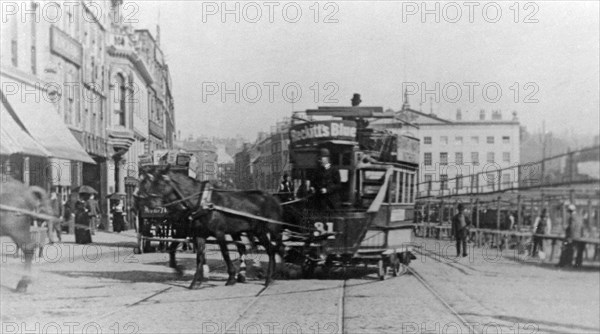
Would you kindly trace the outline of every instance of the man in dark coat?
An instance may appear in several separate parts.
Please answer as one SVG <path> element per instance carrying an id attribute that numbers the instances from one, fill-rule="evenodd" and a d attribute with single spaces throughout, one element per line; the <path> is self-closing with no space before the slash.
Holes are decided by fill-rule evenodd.
<path id="1" fill-rule="evenodd" d="M 564 241 L 558 267 L 571 266 L 573 263 L 573 258 L 576 244 L 573 238 L 579 238 L 583 236 L 582 230 L 582 225 L 577 214 L 575 205 L 571 204 L 567 208 L 568 215 L 567 220 L 567 226 L 565 230 L 565 241 Z"/>
<path id="2" fill-rule="evenodd" d="M 329 159 L 330 157 L 329 150 L 321 148 L 319 162 L 320 165 L 315 176 L 314 184 L 316 199 L 320 209 L 325 209 L 334 210 L 338 208 L 340 200 L 339 191 L 341 182 L 338 169 L 331 164 Z"/>
<path id="3" fill-rule="evenodd" d="M 467 256 L 467 248 L 468 228 L 470 224 L 466 215 L 464 211 L 464 207 L 462 203 L 458 205 L 458 211 L 456 215 L 452 219 L 452 226 L 456 240 L 457 256 L 458 258 L 461 254 L 461 247 L 462 249 L 462 256 L 465 257 Z"/>

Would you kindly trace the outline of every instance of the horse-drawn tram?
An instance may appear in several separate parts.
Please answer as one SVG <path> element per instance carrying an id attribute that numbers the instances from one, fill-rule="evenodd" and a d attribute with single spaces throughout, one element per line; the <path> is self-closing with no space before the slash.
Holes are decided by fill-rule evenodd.
<path id="1" fill-rule="evenodd" d="M 410 124 L 395 119 L 392 112 L 384 112 L 382 107 L 321 107 L 315 110 L 307 110 L 304 118 L 294 115 L 290 131 L 290 159 L 293 167 L 292 176 L 297 186 L 299 196 L 307 199 L 286 204 L 284 209 L 300 219 L 298 223 L 304 227 L 314 229 L 311 235 L 291 232 L 287 242 L 287 261 L 301 265 L 304 277 L 310 277 L 318 265 L 326 272 L 332 267 L 362 264 L 377 264 L 379 279 L 384 279 L 389 267 L 395 277 L 415 258 L 412 253 L 414 205 L 418 172 L 419 141 L 412 133 L 416 128 Z"/>
<path id="2" fill-rule="evenodd" d="M 186 220 L 178 219 L 164 207 L 151 208 L 147 206 L 140 205 L 137 223 L 137 229 L 138 244 L 134 251 L 139 254 L 140 253 L 151 252 L 157 249 L 165 249 L 168 241 L 173 239 L 175 229 L 186 229 L 188 224 Z M 190 153 L 171 150 L 157 150 L 154 155 L 146 155 L 140 156 L 139 168 L 141 174 L 143 169 L 151 167 L 164 167 L 168 166 L 172 172 L 189 176 L 195 178 L 194 166 L 195 164 L 195 157 Z"/>

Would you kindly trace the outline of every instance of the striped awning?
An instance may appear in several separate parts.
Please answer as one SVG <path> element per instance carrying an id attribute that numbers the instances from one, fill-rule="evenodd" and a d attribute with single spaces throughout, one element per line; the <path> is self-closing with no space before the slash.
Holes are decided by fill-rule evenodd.
<path id="1" fill-rule="evenodd" d="M 28 134 L 7 111 L 3 104 L 0 104 L 0 154 L 4 155 L 21 154 L 36 156 L 48 157 L 52 154 L 47 150 Z"/>

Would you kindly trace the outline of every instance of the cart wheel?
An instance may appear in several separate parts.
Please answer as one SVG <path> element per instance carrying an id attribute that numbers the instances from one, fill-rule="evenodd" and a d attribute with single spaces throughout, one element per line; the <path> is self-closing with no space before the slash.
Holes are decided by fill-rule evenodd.
<path id="1" fill-rule="evenodd" d="M 141 253 L 141 248 L 139 247 L 135 247 L 133 251 L 134 251 L 134 254 L 141 254 L 142 252 Z"/>
<path id="2" fill-rule="evenodd" d="M 386 273 L 386 269 L 387 269 L 384 263 L 384 259 L 382 258 L 378 260 L 378 278 L 381 280 L 385 280 Z"/>

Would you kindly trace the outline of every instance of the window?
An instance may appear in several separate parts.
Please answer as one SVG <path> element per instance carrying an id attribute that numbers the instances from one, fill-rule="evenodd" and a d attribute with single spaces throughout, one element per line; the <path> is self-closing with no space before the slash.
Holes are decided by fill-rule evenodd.
<path id="1" fill-rule="evenodd" d="M 471 143 L 475 144 L 479 144 L 479 137 L 477 136 L 471 136 Z"/>
<path id="2" fill-rule="evenodd" d="M 461 176 L 457 176 L 456 181 L 456 189 L 459 190 L 463 188 L 463 177 Z"/>
<path id="3" fill-rule="evenodd" d="M 487 136 L 486 142 L 489 144 L 494 144 L 494 136 Z"/>
<path id="4" fill-rule="evenodd" d="M 503 162 L 510 162 L 510 152 L 503 152 Z"/>
<path id="5" fill-rule="evenodd" d="M 441 152 L 440 155 L 440 165 L 447 165 L 448 161 L 448 153 L 446 152 Z"/>
<path id="6" fill-rule="evenodd" d="M 493 188 L 495 183 L 496 173 L 490 172 L 492 173 L 487 173 L 486 177 L 487 185 L 488 187 L 492 187 Z"/>
<path id="7" fill-rule="evenodd" d="M 424 144 L 430 145 L 431 143 L 432 145 L 432 137 L 428 136 L 424 137 Z"/>
<path id="8" fill-rule="evenodd" d="M 509 144 L 510 142 L 510 137 L 508 136 L 503 136 L 502 139 L 503 144 Z"/>
<path id="9" fill-rule="evenodd" d="M 440 143 L 446 145 L 448 144 L 448 137 L 446 136 L 441 136 L 440 139 Z"/>
<path id="10" fill-rule="evenodd" d="M 471 161 L 473 165 L 478 165 L 479 163 L 479 153 L 477 152 L 471 152 Z"/>
<path id="11" fill-rule="evenodd" d="M 502 174 L 502 181 L 504 185 L 509 186 L 510 186 L 511 182 L 511 177 L 510 173 L 504 173 L 506 174 Z"/>
<path id="12" fill-rule="evenodd" d="M 463 163 L 463 153 L 461 152 L 456 152 L 455 155 L 455 164 L 460 165 L 464 164 Z"/>
<path id="13" fill-rule="evenodd" d="M 119 101 L 118 106 L 118 125 L 125 126 L 126 124 L 126 119 L 125 115 L 126 109 L 126 96 L 127 92 L 126 88 L 125 79 L 120 73 L 117 77 L 118 92 L 119 96 L 118 97 Z"/>
<path id="14" fill-rule="evenodd" d="M 36 19 L 32 19 L 31 22 L 31 70 L 33 74 L 37 74 L 37 52 L 36 48 L 37 36 L 37 24 Z M 34 17 L 37 17 L 37 13 L 35 13 L 37 8 L 37 4 L 35 2 L 31 2 L 32 10 L 34 13 Z"/>
<path id="15" fill-rule="evenodd" d="M 456 136 L 455 139 L 455 144 L 458 145 L 462 145 L 463 143 L 463 137 L 461 136 Z"/>
<path id="16" fill-rule="evenodd" d="M 443 190 L 447 190 L 448 188 L 448 175 L 440 175 L 440 188 Z"/>
<path id="17" fill-rule="evenodd" d="M 494 163 L 495 161 L 495 156 L 494 152 L 488 152 L 487 155 L 487 162 L 490 163 Z"/>
<path id="18" fill-rule="evenodd" d="M 424 165 L 427 166 L 431 166 L 432 164 L 432 154 L 431 152 L 428 152 L 424 153 Z"/>

